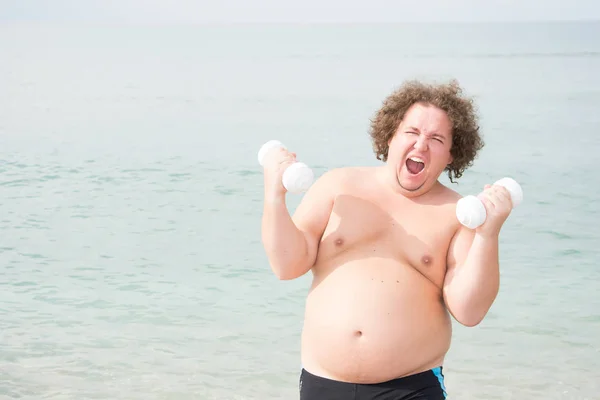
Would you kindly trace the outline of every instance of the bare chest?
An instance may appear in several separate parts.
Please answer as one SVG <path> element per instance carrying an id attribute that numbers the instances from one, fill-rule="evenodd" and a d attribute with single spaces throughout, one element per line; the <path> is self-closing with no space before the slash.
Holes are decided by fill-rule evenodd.
<path id="1" fill-rule="evenodd" d="M 345 260 L 365 259 L 367 268 L 369 259 L 378 258 L 392 259 L 402 266 L 413 268 L 437 286 L 441 287 L 446 269 L 446 258 L 449 244 L 455 228 L 449 208 L 419 205 L 396 207 L 385 207 L 357 197 L 343 195 L 337 198 L 321 241 L 317 260 L 318 264 L 338 266 Z"/>

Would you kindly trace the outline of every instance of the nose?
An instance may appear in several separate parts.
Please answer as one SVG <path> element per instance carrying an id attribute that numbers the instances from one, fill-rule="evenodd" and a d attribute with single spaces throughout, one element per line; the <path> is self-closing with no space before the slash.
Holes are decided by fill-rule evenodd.
<path id="1" fill-rule="evenodd" d="M 419 135 L 415 143 L 414 148 L 419 151 L 426 151 L 428 147 L 428 143 L 427 141 L 428 139 L 424 136 L 426 135 Z"/>

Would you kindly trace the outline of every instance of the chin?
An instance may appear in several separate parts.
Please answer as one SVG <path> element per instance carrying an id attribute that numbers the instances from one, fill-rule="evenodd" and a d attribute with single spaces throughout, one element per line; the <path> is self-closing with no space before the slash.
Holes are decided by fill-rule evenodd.
<path id="1" fill-rule="evenodd" d="M 395 169 L 395 178 L 397 183 L 405 190 L 414 191 L 423 186 L 427 180 L 427 171 L 425 170 L 421 171 L 418 175 L 414 175 L 407 171 L 403 164 Z"/>
<path id="2" fill-rule="evenodd" d="M 412 193 L 420 191 L 427 183 L 427 178 L 425 177 L 421 178 L 423 179 L 415 180 L 405 180 L 401 179 L 398 175 L 397 180 L 397 182 L 400 188 L 404 191 L 410 192 Z"/>
<path id="3" fill-rule="evenodd" d="M 404 185 L 401 183 L 399 184 L 401 189 L 406 192 L 412 193 L 416 193 L 423 189 L 424 185 L 425 187 L 425 182 L 424 182 L 420 185 L 416 186 L 412 186 Z"/>

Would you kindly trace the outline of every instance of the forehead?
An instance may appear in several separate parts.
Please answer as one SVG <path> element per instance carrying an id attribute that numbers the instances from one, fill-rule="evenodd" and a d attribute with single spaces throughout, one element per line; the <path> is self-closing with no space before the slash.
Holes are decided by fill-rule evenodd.
<path id="1" fill-rule="evenodd" d="M 417 103 L 410 107 L 406 113 L 402 122 L 401 126 L 405 128 L 410 127 L 418 129 L 421 133 L 430 134 L 435 134 L 450 137 L 452 130 L 452 124 L 446 112 L 432 105 Z"/>

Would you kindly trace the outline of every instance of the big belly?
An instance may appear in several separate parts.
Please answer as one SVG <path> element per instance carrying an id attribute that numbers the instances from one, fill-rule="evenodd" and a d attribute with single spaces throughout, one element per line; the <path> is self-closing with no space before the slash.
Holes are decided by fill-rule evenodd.
<path id="1" fill-rule="evenodd" d="M 370 383 L 381 382 L 415 373 L 441 365 L 450 344 L 451 324 L 449 316 L 442 303 L 440 290 L 410 266 L 388 259 L 380 259 L 367 262 L 363 260 L 349 263 L 337 268 L 322 280 L 316 275 L 316 281 L 306 301 L 304 327 L 302 335 L 302 361 L 304 368 L 315 374 L 345 382 Z"/>

